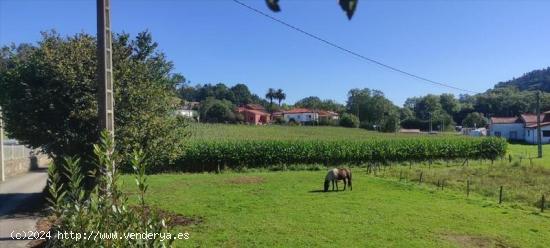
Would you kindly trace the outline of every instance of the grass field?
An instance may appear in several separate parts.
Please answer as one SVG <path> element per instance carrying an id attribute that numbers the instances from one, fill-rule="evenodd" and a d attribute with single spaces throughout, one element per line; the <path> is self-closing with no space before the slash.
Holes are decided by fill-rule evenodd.
<path id="1" fill-rule="evenodd" d="M 366 168 L 354 168 L 354 191 L 320 193 L 326 169 L 320 165 L 309 167 L 295 164 L 296 168 L 313 168 L 317 171 L 285 171 L 249 170 L 245 173 L 226 171 L 220 174 L 211 173 L 189 174 L 179 173 L 151 175 L 149 181 L 148 204 L 187 216 L 201 218 L 203 222 L 193 226 L 178 227 L 176 231 L 187 231 L 192 235 L 190 240 L 176 242 L 176 247 L 267 247 L 455 247 L 547 247 L 550 242 L 550 215 L 536 209 L 536 197 L 543 193 L 550 193 L 550 144 L 543 147 L 545 157 L 541 159 L 534 158 L 538 149 L 531 145 L 512 144 L 508 146 L 507 156 L 491 165 L 488 161 L 469 161 L 467 166 L 462 166 L 460 161 L 436 161 L 430 166 L 425 163 L 416 163 L 409 169 L 408 163 L 394 164 L 376 175 L 366 173 Z M 333 127 L 246 126 L 240 125 L 191 125 L 192 142 L 219 140 L 348 140 L 410 138 L 421 136 L 437 139 L 446 138 L 455 134 L 429 135 L 385 134 L 356 129 Z M 497 195 L 499 185 L 504 185 L 506 193 L 503 204 L 499 205 Z M 134 192 L 131 175 L 123 176 L 126 191 Z M 465 195 L 465 177 L 473 181 L 470 197 Z M 420 184 L 415 180 L 419 171 L 424 171 L 424 182 Z M 438 189 L 436 181 L 446 179 L 444 190 Z M 405 181 L 397 179 L 404 169 L 408 170 Z M 513 162 L 508 162 L 509 154 Z"/>
<path id="2" fill-rule="evenodd" d="M 428 186 L 401 182 L 366 175 L 364 171 L 354 170 L 354 190 L 335 193 L 320 193 L 325 171 L 273 172 L 207 174 L 164 174 L 151 176 L 148 197 L 149 204 L 181 214 L 203 218 L 203 223 L 194 226 L 180 227 L 177 231 L 188 231 L 191 235 L 190 240 L 176 242 L 176 247 L 240 247 L 244 246 L 275 247 L 492 247 L 546 247 L 550 242 L 550 215 L 515 208 L 507 204 L 500 206 L 493 201 L 474 195 L 467 199 L 462 193 L 451 190 L 440 191 Z M 130 176 L 125 176 L 127 190 L 132 192 Z"/>

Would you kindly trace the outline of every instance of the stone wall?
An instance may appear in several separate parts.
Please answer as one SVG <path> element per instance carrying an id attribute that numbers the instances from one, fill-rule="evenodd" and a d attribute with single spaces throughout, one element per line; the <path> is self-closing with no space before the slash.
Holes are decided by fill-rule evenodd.
<path id="1" fill-rule="evenodd" d="M 4 145 L 4 153 L 5 175 L 6 179 L 35 170 L 46 167 L 50 161 L 49 157 L 20 145 Z"/>

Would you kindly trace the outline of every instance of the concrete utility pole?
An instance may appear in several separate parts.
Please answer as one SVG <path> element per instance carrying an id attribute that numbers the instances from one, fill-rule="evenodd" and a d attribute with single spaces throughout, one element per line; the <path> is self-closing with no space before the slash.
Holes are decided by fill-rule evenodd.
<path id="1" fill-rule="evenodd" d="M 539 89 L 536 94 L 536 105 L 537 125 L 537 134 L 538 154 L 538 158 L 542 158 L 542 140 L 541 129 L 540 110 L 540 101 L 541 95 L 540 97 L 541 92 Z"/>
<path id="2" fill-rule="evenodd" d="M 99 90 L 98 94 L 99 102 L 99 121 L 101 130 L 107 129 L 114 136 L 114 114 L 113 81 L 112 54 L 111 15 L 110 0 L 97 0 L 97 47 L 98 69 L 98 76 Z"/>
<path id="3" fill-rule="evenodd" d="M 5 172 L 4 153 L 4 132 L 2 116 L 2 109 L 0 106 L 0 181 L 5 181 Z"/>

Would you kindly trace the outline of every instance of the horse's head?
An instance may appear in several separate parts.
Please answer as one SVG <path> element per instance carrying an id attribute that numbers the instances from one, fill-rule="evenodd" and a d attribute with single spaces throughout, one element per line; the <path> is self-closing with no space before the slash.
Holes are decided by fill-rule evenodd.
<path id="1" fill-rule="evenodd" d="M 324 185 L 324 192 L 327 192 L 329 188 L 329 180 L 325 180 Z"/>

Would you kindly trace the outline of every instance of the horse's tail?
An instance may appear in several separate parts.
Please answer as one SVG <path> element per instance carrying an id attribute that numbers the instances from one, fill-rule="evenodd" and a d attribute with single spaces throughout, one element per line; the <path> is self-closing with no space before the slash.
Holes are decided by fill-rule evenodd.
<path id="1" fill-rule="evenodd" d="M 351 191 L 352 189 L 352 173 L 350 168 L 349 171 L 348 185 L 350 188 Z"/>

